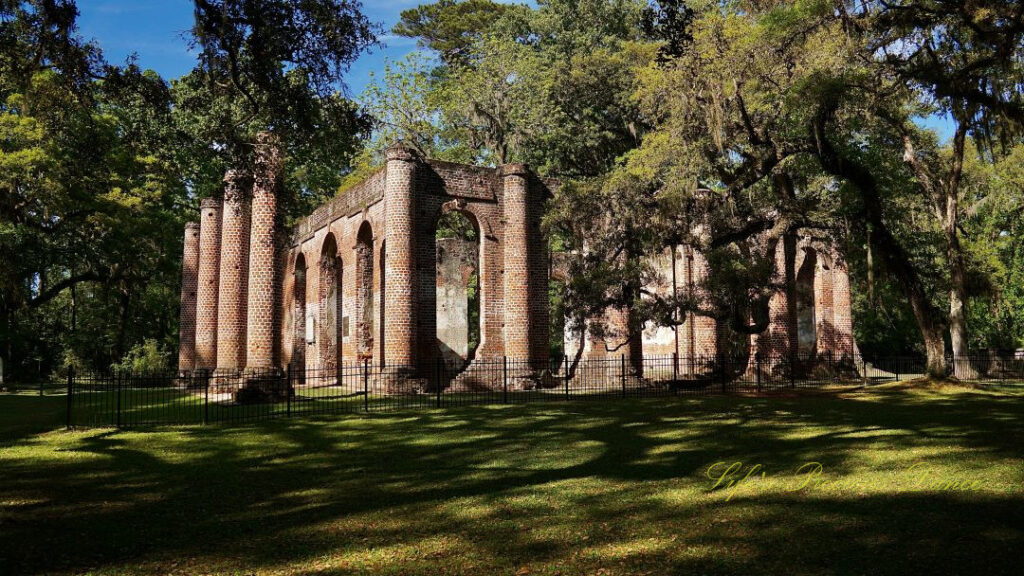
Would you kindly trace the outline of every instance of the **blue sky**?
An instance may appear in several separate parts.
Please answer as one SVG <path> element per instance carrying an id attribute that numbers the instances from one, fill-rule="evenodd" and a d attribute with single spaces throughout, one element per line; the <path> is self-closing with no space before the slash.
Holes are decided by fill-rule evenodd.
<path id="1" fill-rule="evenodd" d="M 166 78 L 175 78 L 187 73 L 194 65 L 196 57 L 188 52 L 185 35 L 192 25 L 192 0 L 78 0 L 80 33 L 87 39 L 96 39 L 110 62 L 121 63 L 132 53 L 137 54 L 139 65 L 156 71 Z M 382 70 L 385 59 L 398 60 L 416 48 L 415 40 L 393 36 L 389 31 L 397 21 L 401 11 L 432 0 L 363 0 L 364 12 L 370 20 L 381 26 L 381 45 L 362 55 L 352 67 L 345 80 L 350 96 L 358 96 L 369 81 L 371 72 Z M 953 134 L 950 119 L 934 116 L 919 120 L 922 125 L 937 130 L 945 141 Z"/>
<path id="2" fill-rule="evenodd" d="M 84 38 L 97 40 L 109 62 L 121 63 L 132 53 L 137 53 L 139 65 L 156 71 L 166 78 L 175 78 L 187 73 L 194 65 L 196 57 L 188 52 L 185 35 L 192 25 L 192 0 L 78 0 L 80 33 Z M 385 58 L 399 60 L 415 48 L 415 40 L 390 35 L 390 29 L 397 21 L 402 10 L 424 3 L 429 0 L 363 0 L 364 12 L 370 20 L 382 26 L 381 46 L 361 56 L 345 79 L 351 96 L 359 95 L 369 80 L 370 72 L 382 70 Z"/>

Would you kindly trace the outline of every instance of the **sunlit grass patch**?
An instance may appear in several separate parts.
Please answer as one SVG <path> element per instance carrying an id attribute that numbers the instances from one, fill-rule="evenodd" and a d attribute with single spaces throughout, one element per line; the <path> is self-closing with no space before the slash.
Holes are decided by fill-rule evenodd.
<path id="1" fill-rule="evenodd" d="M 346 417 L 300 418 L 236 426 L 160 428 L 145 432 L 106 430 L 62 432 L 59 417 L 32 425 L 22 412 L 0 425 L 5 443 L 0 444 L 0 564 L 3 573 L 185 574 L 200 573 L 306 574 L 329 573 L 404 574 L 482 574 L 847 573 L 972 572 L 981 562 L 990 573 L 1009 572 L 1017 566 L 1013 551 L 1024 546 L 1024 404 L 1021 397 L 984 391 L 888 390 L 789 398 L 719 398 L 479 407 Z M 0 398 L 0 415 L 19 411 L 27 397 Z"/>

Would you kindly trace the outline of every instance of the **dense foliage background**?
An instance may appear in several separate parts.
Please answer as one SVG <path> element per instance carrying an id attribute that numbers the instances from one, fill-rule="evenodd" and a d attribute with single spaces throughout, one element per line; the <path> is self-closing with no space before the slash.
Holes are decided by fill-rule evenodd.
<path id="1" fill-rule="evenodd" d="M 383 148 L 397 138 L 435 158 L 489 164 L 523 162 L 564 181 L 546 223 L 553 247 L 565 252 L 572 278 L 551 297 L 572 328 L 608 305 L 627 310 L 634 330 L 647 322 L 672 323 L 685 309 L 715 316 L 740 332 L 758 332 L 773 288 L 766 248 L 785 234 L 827 234 L 837 240 L 851 268 L 856 338 L 864 355 L 928 354 L 938 371 L 944 353 L 1024 347 L 1024 176 L 1022 44 L 1024 5 L 999 0 L 866 2 L 741 0 L 540 0 L 534 7 L 481 0 L 442 0 L 406 10 L 393 33 L 417 39 L 421 50 L 383 69 L 356 102 L 344 97 L 344 73 L 380 30 L 353 0 L 196 0 L 192 42 L 201 55 L 195 70 L 180 79 L 164 79 L 131 63 L 108 64 L 99 47 L 76 36 L 76 7 L 72 0 L 0 0 L 0 353 L 9 377 L 40 378 L 66 367 L 168 366 L 176 348 L 181 232 L 202 197 L 217 194 L 225 168 L 248 165 L 256 133 L 271 131 L 286 151 L 286 218 L 297 218 L 379 165 Z M 709 303 L 653 297 L 642 289 L 652 272 L 641 256 L 678 244 L 693 244 L 712 260 Z M 927 118 L 943 118 L 948 138 L 924 127 Z"/>

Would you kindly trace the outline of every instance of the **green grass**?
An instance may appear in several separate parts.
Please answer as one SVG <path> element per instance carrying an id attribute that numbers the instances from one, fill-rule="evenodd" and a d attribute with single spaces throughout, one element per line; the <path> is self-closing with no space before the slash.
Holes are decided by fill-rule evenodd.
<path id="1" fill-rule="evenodd" d="M 693 573 L 794 574 L 1019 573 L 1019 552 L 1024 546 L 1024 396 L 1007 392 L 887 389 L 866 392 L 777 398 L 714 397 L 466 408 L 316 419 L 281 419 L 238 427 L 197 427 L 134 432 L 106 430 L 40 432 L 61 425 L 63 398 L 0 394 L 0 574 L 94 573 L 99 574 L 235 573 L 244 574 L 646 574 Z M 763 465 L 768 478 L 714 490 L 706 472 L 716 461 Z M 825 484 L 793 490 L 804 478 L 795 471 L 806 462 L 821 462 Z M 922 485 L 920 473 L 932 482 L 976 481 L 969 491 Z"/>

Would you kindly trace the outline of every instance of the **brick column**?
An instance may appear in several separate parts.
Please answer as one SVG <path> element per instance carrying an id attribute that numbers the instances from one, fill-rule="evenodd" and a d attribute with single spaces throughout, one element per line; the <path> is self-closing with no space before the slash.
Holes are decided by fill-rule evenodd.
<path id="1" fill-rule="evenodd" d="M 198 279 L 200 228 L 198 223 L 190 222 L 185 225 L 182 266 L 182 281 L 180 303 L 179 360 L 179 373 L 191 372 L 195 367 L 196 307 Z"/>
<path id="2" fill-rule="evenodd" d="M 273 135 L 263 132 L 257 136 L 256 156 L 251 209 L 247 321 L 247 369 L 264 370 L 274 368 L 274 321 L 276 313 L 276 276 L 277 264 L 275 252 L 277 207 L 276 198 L 282 166 L 279 144 Z"/>
<path id="3" fill-rule="evenodd" d="M 509 164 L 500 168 L 503 180 L 504 260 L 504 333 L 505 355 L 517 361 L 530 360 L 529 299 L 530 290 L 529 265 L 528 222 L 529 173 L 526 166 L 521 164 Z"/>
<path id="4" fill-rule="evenodd" d="M 717 321 L 713 318 L 691 313 L 694 325 L 694 336 L 693 349 L 696 356 L 709 360 L 716 358 L 718 351 L 718 334 Z M 696 250 L 690 248 L 690 262 L 692 275 L 691 284 L 697 295 L 702 301 L 707 301 L 709 295 L 703 285 L 707 278 L 709 271 L 709 265 L 703 254 Z"/>
<path id="5" fill-rule="evenodd" d="M 415 192 L 414 187 L 417 158 L 413 152 L 396 144 L 388 149 L 386 155 L 387 161 L 384 197 L 385 213 L 385 238 L 386 242 L 384 296 L 383 300 L 387 325 L 382 336 L 384 340 L 384 357 L 381 361 L 393 366 L 413 367 L 414 336 L 415 332 L 414 317 L 416 302 L 414 287 L 414 203 Z"/>
<path id="6" fill-rule="evenodd" d="M 833 296 L 833 283 L 834 265 L 829 264 L 835 261 L 835 257 L 822 252 L 818 255 L 814 289 L 815 294 L 816 346 L 816 351 L 819 358 L 829 358 L 830 353 L 835 358 L 835 342 Z"/>
<path id="7" fill-rule="evenodd" d="M 794 319 L 791 300 L 795 278 L 794 262 L 795 256 L 795 239 L 788 237 L 781 237 L 776 245 L 775 256 L 776 267 L 773 281 L 782 287 L 771 296 L 769 304 L 770 323 L 766 334 L 762 334 L 757 340 L 765 363 L 774 372 L 777 365 L 788 366 L 791 352 L 796 352 L 791 345 L 795 332 Z"/>
<path id="8" fill-rule="evenodd" d="M 854 361 L 855 350 L 853 332 L 849 274 L 845 261 L 837 257 L 832 267 L 832 287 L 834 334 L 836 350 L 836 357 L 844 362 Z"/>
<path id="9" fill-rule="evenodd" d="M 337 280 L 339 266 L 336 249 L 332 249 L 330 254 L 322 254 L 318 265 L 319 277 L 319 289 L 318 293 L 319 301 L 318 344 L 320 351 L 320 361 L 319 368 L 327 370 L 335 370 L 338 365 L 339 350 L 341 345 L 339 325 L 342 321 L 343 315 L 339 309 L 340 295 L 340 287 Z"/>
<path id="10" fill-rule="evenodd" d="M 229 373 L 237 372 L 245 367 L 246 347 L 247 295 L 249 255 L 250 208 L 248 198 L 251 181 L 245 173 L 229 169 L 224 178 L 224 191 L 222 215 L 218 319 L 217 370 Z"/>
<path id="11" fill-rule="evenodd" d="M 715 319 L 688 311 L 685 316 L 686 322 L 679 328 L 683 330 L 681 336 L 681 364 L 680 373 L 689 374 L 703 373 L 717 362 L 717 323 Z M 688 295 L 702 301 L 709 297 L 702 285 L 708 274 L 708 263 L 701 253 L 689 246 L 684 246 L 681 251 L 684 289 Z"/>
<path id="12" fill-rule="evenodd" d="M 195 369 L 200 370 L 212 370 L 216 368 L 217 352 L 217 336 L 221 227 L 221 202 L 214 198 L 206 198 L 201 203 L 199 251 L 199 261 L 197 278 L 195 354 L 196 358 Z"/>

